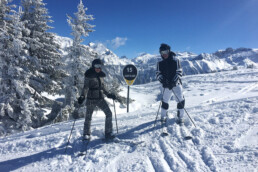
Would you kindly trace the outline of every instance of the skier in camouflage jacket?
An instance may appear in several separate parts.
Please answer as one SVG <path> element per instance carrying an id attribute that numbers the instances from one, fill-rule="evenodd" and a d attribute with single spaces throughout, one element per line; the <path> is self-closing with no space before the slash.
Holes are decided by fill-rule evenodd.
<path id="1" fill-rule="evenodd" d="M 112 132 L 113 127 L 112 126 L 112 113 L 107 103 L 104 98 L 104 94 L 109 98 L 113 99 L 114 100 L 116 99 L 116 95 L 108 92 L 108 91 L 104 83 L 104 77 L 106 76 L 104 72 L 101 69 L 102 65 L 103 65 L 100 59 L 94 59 L 92 63 L 92 67 L 85 72 L 85 76 L 84 87 L 80 97 L 78 99 L 78 103 L 81 104 L 84 102 L 85 98 L 86 94 L 87 95 L 86 106 L 87 107 L 84 126 L 83 135 L 85 139 L 90 139 L 91 131 L 90 129 L 91 125 L 92 116 L 93 112 L 96 107 L 100 108 L 105 114 L 106 115 L 105 126 L 105 138 L 108 139 L 112 138 L 111 139 L 115 137 Z"/>

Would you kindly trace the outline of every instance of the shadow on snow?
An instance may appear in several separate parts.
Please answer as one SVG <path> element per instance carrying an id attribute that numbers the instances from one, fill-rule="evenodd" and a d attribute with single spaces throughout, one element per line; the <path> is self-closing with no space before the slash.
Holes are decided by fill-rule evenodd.
<path id="1" fill-rule="evenodd" d="M 76 153 L 76 151 L 80 151 L 80 147 L 82 146 L 81 138 L 77 138 L 68 148 L 66 154 L 63 152 L 65 151 L 66 143 L 63 144 L 63 145 L 58 148 L 53 148 L 37 153 L 31 155 L 13 159 L 0 162 L 0 167 L 1 171 L 13 171 L 33 163 L 39 162 L 45 159 L 49 159 L 54 158 L 58 155 L 62 155 L 66 155 L 67 154 L 75 157 L 74 153 Z M 138 136 L 144 134 L 148 133 L 154 130 L 156 128 L 150 126 L 154 125 L 154 122 L 156 121 L 149 121 L 151 122 L 144 123 L 138 126 L 128 130 L 126 132 L 118 134 L 117 137 L 121 139 L 130 140 L 138 139 L 137 138 Z M 105 145 L 105 141 L 104 143 L 101 138 L 97 139 L 92 140 L 88 146 L 88 149 L 96 149 L 100 148 Z"/>

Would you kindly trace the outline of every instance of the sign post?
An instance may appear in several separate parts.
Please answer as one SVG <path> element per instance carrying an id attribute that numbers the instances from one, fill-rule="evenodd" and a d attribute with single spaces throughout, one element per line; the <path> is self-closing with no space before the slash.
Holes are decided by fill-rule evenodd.
<path id="1" fill-rule="evenodd" d="M 123 70 L 123 76 L 128 86 L 127 102 L 127 112 L 129 112 L 129 96 L 130 84 L 131 86 L 134 82 L 137 76 L 137 69 L 134 65 L 130 64 L 131 65 L 126 65 Z"/>

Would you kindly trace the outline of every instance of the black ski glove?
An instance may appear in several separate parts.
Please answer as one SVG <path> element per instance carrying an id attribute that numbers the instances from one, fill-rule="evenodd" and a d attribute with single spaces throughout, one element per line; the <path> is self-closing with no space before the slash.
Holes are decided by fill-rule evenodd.
<path id="1" fill-rule="evenodd" d="M 108 95 L 107 93 L 107 97 L 114 100 L 116 99 L 116 95 L 111 93 L 109 93 Z"/>
<path id="2" fill-rule="evenodd" d="M 163 79 L 162 82 L 163 87 L 165 88 L 169 88 L 169 81 L 167 79 Z"/>
<path id="3" fill-rule="evenodd" d="M 174 82 L 177 83 L 180 78 L 180 77 L 177 73 L 174 78 Z"/>
<path id="4" fill-rule="evenodd" d="M 157 78 L 157 80 L 161 83 L 163 83 L 164 79 L 162 75 L 159 75 Z"/>
<path id="5" fill-rule="evenodd" d="M 170 91 L 174 86 L 175 88 L 176 84 L 175 82 L 170 82 L 168 87 Z"/>
<path id="6" fill-rule="evenodd" d="M 172 81 L 170 81 L 166 79 L 164 83 L 163 82 L 163 87 L 166 88 L 168 88 L 170 90 L 177 85 L 176 84 L 176 83 Z"/>
<path id="7" fill-rule="evenodd" d="M 80 96 L 78 99 L 78 103 L 81 104 L 84 102 L 85 98 L 85 96 Z"/>

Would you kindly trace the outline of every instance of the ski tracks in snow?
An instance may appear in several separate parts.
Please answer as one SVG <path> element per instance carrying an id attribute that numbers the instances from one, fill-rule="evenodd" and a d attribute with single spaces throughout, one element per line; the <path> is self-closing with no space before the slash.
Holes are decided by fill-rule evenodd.
<path id="1" fill-rule="evenodd" d="M 178 157 L 178 160 L 184 163 L 180 163 L 185 165 L 183 169 L 189 171 L 215 171 L 210 169 L 210 165 L 206 164 L 206 159 L 204 159 L 201 152 L 202 148 L 202 145 L 200 145 L 196 144 L 195 139 L 204 139 L 199 137 L 198 135 L 193 136 L 193 140 L 184 140 L 184 137 L 189 135 L 185 133 L 189 133 L 188 129 L 184 126 L 172 125 L 169 129 L 170 133 L 172 133 L 171 137 L 177 139 L 171 140 L 171 138 L 166 138 L 161 142 L 164 148 L 167 146 L 168 147 L 176 153 L 173 154 L 177 155 L 174 157 Z M 175 170 L 174 168 L 173 171 Z"/>
<path id="2" fill-rule="evenodd" d="M 192 109 L 192 114 L 200 114 L 193 119 L 198 122 L 200 126 L 205 132 L 200 135 L 205 135 L 204 139 L 201 142 L 202 145 L 206 145 L 201 149 L 201 153 L 207 165 L 212 169 L 216 168 L 217 169 L 229 171 L 241 171 L 244 167 L 246 171 L 253 171 L 256 167 L 257 162 L 258 164 L 257 157 L 258 148 L 257 145 L 257 131 L 253 131 L 258 127 L 257 121 L 258 119 L 256 107 L 258 98 L 254 97 L 255 98 L 246 98 L 225 102 L 218 103 L 200 108 Z M 243 146 L 241 141 L 243 138 L 248 140 L 249 140 L 249 143 L 244 143 Z M 248 136 L 248 133 L 253 133 L 253 136 Z M 245 159 L 249 159 L 250 162 L 246 163 Z M 254 144 L 250 144 L 251 141 Z"/>
<path id="3" fill-rule="evenodd" d="M 237 100 L 213 104 L 200 109 L 194 107 L 190 112 L 193 116 L 199 127 L 195 128 L 190 126 L 193 139 L 186 142 L 182 139 L 186 129 L 175 125 L 174 119 L 171 119 L 168 129 L 170 135 L 166 137 L 159 137 L 159 131 L 155 131 L 154 134 L 153 139 L 157 139 L 155 143 L 156 158 L 155 159 L 152 152 L 150 158 L 153 163 L 154 169 L 161 169 L 161 166 L 168 171 L 221 171 L 225 170 L 230 171 L 237 171 L 244 168 L 248 171 L 252 171 L 255 169 L 258 162 L 257 157 L 258 153 L 257 140 L 258 117 L 256 105 L 258 98 L 246 98 Z"/>
<path id="4" fill-rule="evenodd" d="M 159 130 L 160 125 L 158 125 L 152 133 L 151 138 L 146 138 L 146 140 L 150 140 L 152 142 L 148 142 L 145 147 L 145 151 L 148 152 L 147 155 L 150 160 L 155 171 L 176 171 L 180 172 L 189 171 L 216 171 L 215 165 L 215 161 L 209 161 L 208 159 L 213 156 L 211 151 L 207 152 L 204 157 L 203 152 L 204 148 L 195 144 L 193 140 L 184 140 L 184 131 L 185 129 L 179 126 L 175 123 L 175 119 L 170 119 L 168 123 L 168 128 L 169 136 L 164 137 L 160 136 L 160 128 Z M 197 134 L 195 138 L 199 137 Z"/>

